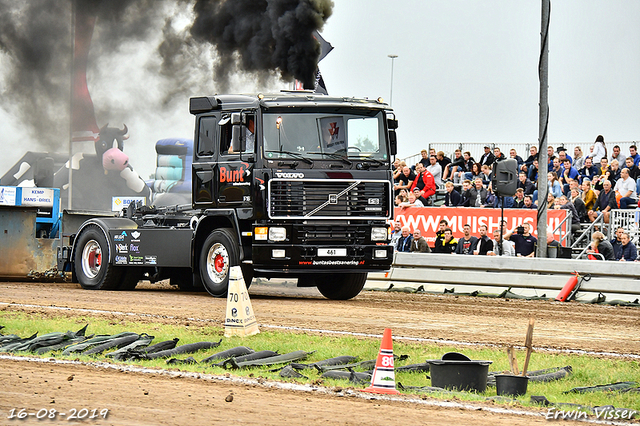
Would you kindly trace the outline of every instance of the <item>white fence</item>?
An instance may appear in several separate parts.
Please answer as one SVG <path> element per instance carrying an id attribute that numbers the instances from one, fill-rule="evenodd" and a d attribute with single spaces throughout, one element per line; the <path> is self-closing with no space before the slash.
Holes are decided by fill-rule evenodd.
<path id="1" fill-rule="evenodd" d="M 456 149 L 461 149 L 462 152 L 469 151 L 471 155 L 477 162 L 484 153 L 484 146 L 488 144 L 491 148 L 498 147 L 508 158 L 510 149 L 516 149 L 517 154 L 525 160 L 529 155 L 529 149 L 532 145 L 539 146 L 537 142 L 525 143 L 520 142 L 508 143 L 465 142 L 466 143 L 446 142 L 436 142 L 430 143 L 423 148 L 428 150 L 432 148 L 437 151 L 443 151 L 447 157 L 453 158 Z M 588 156 L 590 147 L 594 142 L 572 142 L 570 143 L 561 143 L 556 145 L 550 144 L 556 149 L 561 146 L 565 147 L 572 158 L 575 146 L 580 146 L 584 154 Z M 608 157 L 611 157 L 613 146 L 617 145 L 620 146 L 622 154 L 628 157 L 629 153 L 629 146 L 634 145 L 640 145 L 640 141 L 625 141 L 621 142 L 606 142 Z M 409 165 L 413 165 L 421 159 L 420 152 L 402 159 Z"/>
<path id="2" fill-rule="evenodd" d="M 640 251 L 640 209 L 633 210 L 611 210 L 609 233 L 609 239 L 613 239 L 615 234 L 615 230 L 621 227 L 625 229 L 636 246 Z"/>

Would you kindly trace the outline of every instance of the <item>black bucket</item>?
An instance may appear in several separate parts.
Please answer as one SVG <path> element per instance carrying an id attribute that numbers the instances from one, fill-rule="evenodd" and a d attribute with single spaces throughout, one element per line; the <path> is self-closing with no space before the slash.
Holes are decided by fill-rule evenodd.
<path id="1" fill-rule="evenodd" d="M 529 378 L 527 376 L 503 374 L 504 375 L 496 375 L 495 377 L 496 381 L 497 395 L 517 397 L 526 394 Z"/>
<path id="2" fill-rule="evenodd" d="M 470 360 L 464 356 L 453 356 L 449 353 L 444 355 L 442 360 L 429 360 L 431 381 L 431 385 L 434 387 L 464 391 L 472 391 L 483 392 L 486 390 L 488 371 L 491 361 Z"/>

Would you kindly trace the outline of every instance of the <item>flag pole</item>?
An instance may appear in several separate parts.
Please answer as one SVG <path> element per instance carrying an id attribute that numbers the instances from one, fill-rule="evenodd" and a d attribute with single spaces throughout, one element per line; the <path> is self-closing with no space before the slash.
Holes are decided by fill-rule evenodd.
<path id="1" fill-rule="evenodd" d="M 76 25 L 75 21 L 76 11 L 76 0 L 71 0 L 72 9 L 71 12 L 71 45 L 70 53 L 71 51 L 70 72 L 70 100 L 69 107 L 70 105 L 69 114 L 69 141 L 68 180 L 68 193 L 67 191 L 68 199 L 67 207 L 70 211 L 72 208 L 72 173 L 73 167 L 72 163 L 73 151 L 73 122 L 74 100 L 74 80 L 75 58 L 75 29 Z"/>

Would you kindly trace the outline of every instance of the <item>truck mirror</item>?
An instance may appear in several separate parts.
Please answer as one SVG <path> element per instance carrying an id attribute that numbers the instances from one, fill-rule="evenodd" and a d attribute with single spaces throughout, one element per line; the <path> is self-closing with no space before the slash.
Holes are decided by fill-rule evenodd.
<path id="1" fill-rule="evenodd" d="M 397 153 L 397 135 L 395 131 L 393 130 L 389 130 L 388 134 L 390 146 L 390 155 L 396 155 Z"/>
<path id="2" fill-rule="evenodd" d="M 232 124 L 232 136 L 231 145 L 234 153 L 238 153 L 245 150 L 246 141 L 244 135 L 244 127 L 240 124 Z"/>

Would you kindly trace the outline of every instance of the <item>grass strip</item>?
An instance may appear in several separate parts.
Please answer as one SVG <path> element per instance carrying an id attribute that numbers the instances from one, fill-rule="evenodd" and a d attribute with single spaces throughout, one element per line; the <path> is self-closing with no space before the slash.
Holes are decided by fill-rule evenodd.
<path id="1" fill-rule="evenodd" d="M 179 345 L 204 341 L 215 341 L 222 339 L 221 346 L 176 358 L 192 356 L 199 361 L 218 352 L 238 346 L 247 346 L 255 350 L 273 350 L 283 354 L 299 350 L 316 351 L 303 362 L 308 363 L 343 355 L 357 356 L 361 361 L 377 358 L 380 345 L 380 339 L 362 337 L 326 335 L 296 331 L 264 330 L 255 336 L 224 338 L 223 326 L 213 326 L 205 324 L 173 325 L 128 318 L 110 319 L 98 316 L 82 315 L 74 316 L 6 311 L 0 311 L 0 325 L 4 325 L 3 334 L 14 334 L 25 338 L 36 332 L 40 335 L 53 332 L 76 331 L 88 324 L 87 334 L 101 334 L 112 335 L 123 332 L 147 333 L 155 338 L 151 344 L 179 337 Z M 573 388 L 629 381 L 640 383 L 640 363 L 636 360 L 614 359 L 575 354 L 533 353 L 528 369 L 534 370 L 571 365 L 574 373 L 563 380 L 548 382 L 529 382 L 527 394 L 518 398 L 515 402 L 495 402 L 508 405 L 535 406 L 530 400 L 531 395 L 543 395 L 552 403 L 569 403 L 592 407 L 608 405 L 640 411 L 640 399 L 637 392 L 615 392 L 563 393 Z M 493 362 L 488 371 L 508 371 L 509 365 L 505 350 L 480 346 L 470 347 L 441 346 L 431 343 L 396 341 L 393 348 L 395 355 L 408 355 L 408 359 L 395 366 L 423 362 L 430 359 L 440 359 L 445 352 L 461 352 L 474 360 L 489 360 Z M 313 369 L 307 369 L 301 372 L 309 378 L 282 379 L 277 372 L 268 371 L 274 366 L 229 370 L 207 364 L 183 365 L 178 366 L 180 371 L 204 372 L 211 374 L 229 374 L 242 377 L 261 377 L 268 380 L 318 384 L 322 386 L 361 389 L 367 386 L 356 386 L 346 381 L 321 378 L 319 373 Z M 486 391 L 478 394 L 468 392 L 428 394 L 429 397 L 467 401 L 481 401 L 496 394 L 495 387 L 488 387 Z M 431 386 L 426 373 L 395 372 L 396 381 L 406 386 Z M 71 359 L 89 362 L 100 361 L 123 364 L 101 355 L 95 356 L 72 354 L 64 357 L 60 350 L 41 357 L 46 358 Z M 174 370 L 164 359 L 125 362 L 128 364 Z M 519 352 L 520 361 L 524 359 L 524 352 Z"/>

